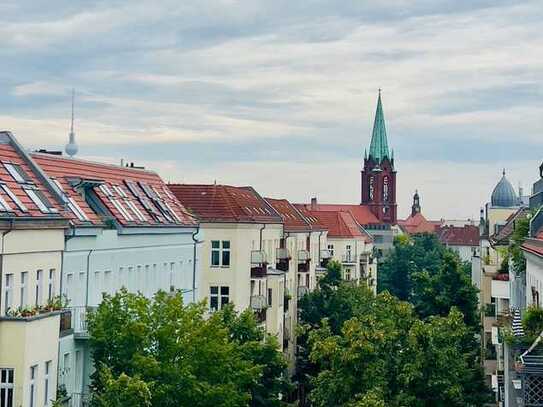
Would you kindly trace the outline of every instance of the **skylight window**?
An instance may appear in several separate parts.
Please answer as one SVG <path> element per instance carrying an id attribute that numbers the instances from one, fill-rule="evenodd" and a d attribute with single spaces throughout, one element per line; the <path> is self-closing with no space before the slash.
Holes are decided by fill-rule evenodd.
<path id="1" fill-rule="evenodd" d="M 38 189 L 34 187 L 29 186 L 24 188 L 26 193 L 29 197 L 39 209 L 43 213 L 53 213 L 57 211 L 53 209 L 45 196 Z"/>
<path id="2" fill-rule="evenodd" d="M 111 197 L 113 196 L 113 194 L 112 192 L 106 184 L 103 184 L 99 186 L 100 189 L 106 196 Z"/>
<path id="3" fill-rule="evenodd" d="M 121 214 L 125 220 L 130 221 L 134 221 L 134 219 L 122 204 L 121 202 L 115 199 L 110 197 L 110 200 L 115 207 Z"/>
<path id="4" fill-rule="evenodd" d="M 167 186 L 163 186 L 163 190 L 165 194 L 169 199 L 174 200 L 175 200 L 175 198 Z"/>
<path id="5" fill-rule="evenodd" d="M 68 197 L 68 206 L 70 209 L 76 216 L 80 221 L 88 221 L 90 220 L 83 210 L 80 207 L 74 199 L 70 197 Z"/>
<path id="6" fill-rule="evenodd" d="M 21 167 L 20 165 L 9 163 L 4 163 L 4 166 L 9 173 L 15 180 L 16 182 L 21 183 L 32 183 L 31 179 Z"/>
<path id="7" fill-rule="evenodd" d="M 140 221 L 144 222 L 148 220 L 147 219 L 143 213 L 139 209 L 132 201 L 126 200 L 128 201 L 125 201 L 128 206 Z"/>
<path id="8" fill-rule="evenodd" d="M 5 212 L 11 212 L 12 210 L 8 203 L 0 196 L 0 211 Z"/>
<path id="9" fill-rule="evenodd" d="M 27 208 L 20 200 L 11 190 L 6 184 L 2 184 L 1 186 L 3 190 L 15 204 L 22 212 L 27 212 L 28 210 Z"/>
<path id="10" fill-rule="evenodd" d="M 168 202 L 164 201 L 164 203 L 169 210 L 171 214 L 177 221 L 177 222 L 181 223 L 181 220 L 177 214 L 172 208 L 169 204 Z"/>
<path id="11" fill-rule="evenodd" d="M 114 185 L 113 188 L 117 194 L 121 197 L 125 198 L 129 198 L 128 197 L 126 193 L 122 187 L 123 186 L 120 186 Z"/>

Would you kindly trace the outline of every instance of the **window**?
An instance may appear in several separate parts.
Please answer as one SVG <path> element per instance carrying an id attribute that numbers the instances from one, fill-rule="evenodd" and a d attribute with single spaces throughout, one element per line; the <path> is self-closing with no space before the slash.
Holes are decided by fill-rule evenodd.
<path id="1" fill-rule="evenodd" d="M 351 270 L 349 269 L 345 269 L 345 277 L 344 275 L 345 280 L 349 281 L 350 279 L 351 281 Z"/>
<path id="2" fill-rule="evenodd" d="M 110 200 L 114 206 L 124 219 L 128 221 L 133 221 L 134 219 L 122 204 L 121 202 L 115 199 L 110 197 Z"/>
<path id="3" fill-rule="evenodd" d="M 221 241 L 215 240 L 211 242 L 212 246 L 211 251 L 211 265 L 216 267 L 220 266 L 225 267 L 230 267 L 230 241 Z"/>
<path id="4" fill-rule="evenodd" d="M 218 297 L 219 287 L 215 286 L 211 286 L 210 289 L 210 309 L 213 313 L 213 311 L 217 311 L 219 309 L 218 304 Z"/>
<path id="5" fill-rule="evenodd" d="M 57 213 L 58 211 L 53 207 L 49 201 L 41 191 L 36 187 L 32 185 L 24 185 L 23 187 L 26 193 L 29 197 L 39 209 L 43 213 Z"/>
<path id="6" fill-rule="evenodd" d="M 35 365 L 30 368 L 30 386 L 29 390 L 30 402 L 29 406 L 31 407 L 35 407 L 36 397 L 36 389 L 35 378 L 36 380 L 38 366 L 36 365 Z"/>
<path id="7" fill-rule="evenodd" d="M 46 361 L 45 364 L 44 386 L 44 406 L 48 406 L 50 401 L 49 399 L 50 395 L 49 383 L 50 385 L 49 377 L 51 366 L 51 361 Z"/>
<path id="8" fill-rule="evenodd" d="M 4 312 L 7 314 L 12 306 L 12 301 L 13 279 L 13 274 L 6 274 L 5 276 L 4 305 Z"/>
<path id="9" fill-rule="evenodd" d="M 28 276 L 28 272 L 23 272 L 21 273 L 20 292 L 20 308 L 22 308 L 26 306 L 27 302 L 27 292 Z"/>
<path id="10" fill-rule="evenodd" d="M 175 291 L 174 276 L 175 267 L 175 263 L 171 261 L 170 266 L 170 275 L 169 273 L 170 281 L 170 290 L 171 292 Z"/>
<path id="11" fill-rule="evenodd" d="M 0 196 L 0 211 L 9 212 L 13 211 L 12 210 L 9 204 L 4 200 L 2 196 Z"/>
<path id="12" fill-rule="evenodd" d="M 148 220 L 147 219 L 145 216 L 139 209 L 132 201 L 127 200 L 125 201 L 127 205 L 132 211 L 140 221 L 144 222 Z"/>
<path id="13" fill-rule="evenodd" d="M 229 303 L 229 286 L 223 286 L 221 287 L 217 286 L 210 286 L 210 308 L 211 312 L 219 310 L 219 291 L 220 293 L 220 309 L 224 306 Z"/>
<path id="14" fill-rule="evenodd" d="M 56 270 L 54 269 L 50 269 L 49 271 L 48 290 L 48 300 L 50 300 L 50 301 L 54 298 L 55 294 L 55 280 Z"/>
<path id="15" fill-rule="evenodd" d="M 70 209 L 76 216 L 80 221 L 89 221 L 89 218 L 73 198 L 69 197 L 68 198 L 68 206 Z"/>
<path id="16" fill-rule="evenodd" d="M 0 370 L 0 407 L 13 407 L 14 389 L 14 369 L 4 368 Z"/>
<path id="17" fill-rule="evenodd" d="M 4 163 L 4 166 L 9 173 L 15 180 L 16 182 L 21 183 L 32 183 L 32 181 L 26 172 L 22 169 L 20 165 L 9 163 Z"/>
<path id="18" fill-rule="evenodd" d="M 334 254 L 334 245 L 332 244 L 328 244 L 328 246 L 327 246 L 331 256 L 335 255 Z"/>
<path id="19" fill-rule="evenodd" d="M 272 305 L 272 301 L 273 295 L 272 288 L 268 288 L 268 292 L 267 301 L 269 307 L 273 306 Z"/>
<path id="20" fill-rule="evenodd" d="M 41 288 L 42 281 L 42 277 L 43 271 L 39 269 L 36 273 L 36 277 L 35 296 L 35 305 L 41 305 L 42 303 L 42 286 Z"/>
<path id="21" fill-rule="evenodd" d="M 223 286 L 225 287 L 221 287 L 221 308 L 227 304 L 229 303 L 229 287 L 227 286 Z"/>
<path id="22" fill-rule="evenodd" d="M 70 369 L 71 371 L 70 360 L 70 353 L 65 353 L 63 356 L 63 374 L 65 375 L 69 375 Z"/>
<path id="23" fill-rule="evenodd" d="M 20 200 L 11 190 L 6 184 L 2 184 L 2 189 L 17 206 L 22 212 L 27 212 L 28 210 L 26 207 Z"/>

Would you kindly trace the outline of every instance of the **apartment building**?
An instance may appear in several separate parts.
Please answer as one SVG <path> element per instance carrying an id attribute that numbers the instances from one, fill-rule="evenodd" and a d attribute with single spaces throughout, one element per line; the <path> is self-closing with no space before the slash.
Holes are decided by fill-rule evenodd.
<path id="1" fill-rule="evenodd" d="M 326 248 L 331 259 L 338 261 L 342 264 L 343 274 L 344 280 L 358 282 L 356 283 L 365 282 L 375 293 L 377 285 L 377 265 L 373 255 L 373 239 L 356 220 L 350 211 L 312 210 L 305 205 L 296 205 L 299 209 L 309 221 L 328 231 L 327 238 Z"/>
<path id="2" fill-rule="evenodd" d="M 195 220 L 175 198 L 157 174 L 147 170 L 91 162 L 44 153 L 35 153 L 30 155 L 47 180 L 48 188 L 67 209 L 70 226 L 62 240 L 64 251 L 62 260 L 61 293 L 69 302 L 69 310 L 71 317 L 71 329 L 64 332 L 60 339 L 59 354 L 59 386 L 69 406 L 82 406 L 87 402 L 90 377 L 94 369 L 88 344 L 87 315 L 101 303 L 103 293 L 113 294 L 123 286 L 131 292 L 139 292 L 150 298 L 158 290 L 170 291 L 179 290 L 183 293 L 185 301 L 193 301 L 197 296 L 197 243 L 195 237 L 197 226 Z"/>
<path id="3" fill-rule="evenodd" d="M 289 295 L 287 273 L 281 265 L 290 260 L 284 245 L 283 220 L 276 210 L 251 187 L 240 187 L 213 184 L 207 185 L 170 184 L 169 188 L 176 197 L 200 222 L 200 229 L 197 238 L 203 242 L 201 246 L 200 290 L 199 300 L 207 300 L 210 312 L 216 311 L 231 302 L 239 312 L 251 307 L 254 311 L 258 320 L 269 334 L 276 335 L 281 344 L 285 337 L 285 309 L 288 305 L 285 300 Z"/>
<path id="4" fill-rule="evenodd" d="M 57 299 L 59 290 L 65 229 L 69 226 L 63 206 L 58 204 L 45 185 L 43 175 L 28 154 L 10 132 L 0 132 L 0 406 L 49 406 L 55 401 L 57 382 L 58 344 L 62 318 Z"/>
<path id="5" fill-rule="evenodd" d="M 285 334 L 283 344 L 292 372 L 294 369 L 296 342 L 295 330 L 297 322 L 298 310 L 297 305 L 298 299 L 316 288 L 317 280 L 317 274 L 325 272 L 322 266 L 329 260 L 330 256 L 327 250 L 327 230 L 316 224 L 312 224 L 295 206 L 285 199 L 265 198 L 281 217 L 283 222 L 283 237 L 280 242 L 279 254 L 276 259 L 276 267 L 286 273 L 288 291 L 284 306 L 285 314 Z"/>

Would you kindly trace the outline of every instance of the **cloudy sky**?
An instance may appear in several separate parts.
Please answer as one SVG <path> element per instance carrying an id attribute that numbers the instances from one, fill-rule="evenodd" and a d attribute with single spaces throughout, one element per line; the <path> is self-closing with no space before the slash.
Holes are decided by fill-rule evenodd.
<path id="1" fill-rule="evenodd" d="M 123 158 L 156 170 L 169 182 L 252 184 L 261 194 L 305 202 L 315 194 L 322 202 L 359 203 L 359 172 L 364 149 L 369 144 L 378 88 L 382 88 L 390 145 L 394 148 L 398 173 L 398 200 L 401 215 L 408 213 L 413 191 L 419 188 L 424 212 L 430 218 L 476 216 L 506 166 L 511 183 L 529 188 L 538 175 L 537 168 L 543 157 L 543 29 L 543 2 L 492 0 L 364 0 L 359 1 L 287 0 L 109 0 L 91 2 L 79 0 L 1 0 L 0 5 L 0 128 L 13 131 L 28 148 L 61 148 L 66 141 L 69 126 L 71 86 L 76 88 L 76 127 L 81 157 L 117 163 Z"/>

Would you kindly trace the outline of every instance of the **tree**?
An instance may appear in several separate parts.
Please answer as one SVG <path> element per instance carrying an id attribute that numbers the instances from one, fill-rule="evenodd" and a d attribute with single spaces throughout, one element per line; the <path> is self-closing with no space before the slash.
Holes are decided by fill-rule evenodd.
<path id="1" fill-rule="evenodd" d="M 414 235 L 407 241 L 396 240 L 394 247 L 378 270 L 380 283 L 379 291 L 388 291 L 400 299 L 413 303 L 418 314 L 424 318 L 433 315 L 447 316 L 453 306 L 462 310 L 466 324 L 477 330 L 480 321 L 477 305 L 477 289 L 472 285 L 470 275 L 470 268 L 462 263 L 458 255 L 441 244 L 435 235 L 428 234 Z"/>
<path id="2" fill-rule="evenodd" d="M 135 406 L 144 407 L 151 407 L 151 393 L 148 384 L 138 378 L 133 378 L 128 376 L 123 373 L 118 378 L 114 378 L 111 372 L 108 368 L 102 367 L 99 373 L 100 379 L 104 386 L 103 391 L 94 397 L 93 404 L 98 407 L 131 407 Z"/>
<path id="3" fill-rule="evenodd" d="M 184 405 L 197 406 L 216 406 L 278 405 L 277 385 L 283 364 L 275 342 L 262 336 L 250 314 L 244 313 L 239 316 L 231 309 L 208 316 L 205 303 L 183 305 L 181 293 L 172 295 L 159 291 L 151 301 L 140 294 L 130 294 L 125 289 L 112 296 L 105 296 L 97 311 L 89 317 L 90 344 L 95 364 L 99 368 L 93 376 L 92 385 L 95 406 L 105 406 L 99 402 L 105 399 L 109 391 L 121 382 L 149 388 L 151 405 L 164 407 Z M 271 388 L 262 389 L 262 383 L 271 384 Z M 261 402 L 256 400 L 257 395 L 262 397 Z"/>
<path id="4" fill-rule="evenodd" d="M 374 297 L 371 292 L 359 292 L 369 298 L 370 308 L 366 313 L 358 314 L 344 323 L 338 335 L 333 332 L 328 321 L 324 320 L 322 326 L 309 334 L 310 358 L 319 368 L 318 373 L 314 378 L 310 397 L 315 406 L 346 406 L 437 407 L 446 406 L 459 407 L 482 405 L 479 401 L 473 402 L 466 393 L 464 376 L 470 376 L 469 372 L 472 362 L 469 355 L 463 354 L 463 342 L 471 333 L 464 323 L 462 314 L 454 308 L 447 317 L 432 317 L 425 321 L 418 317 L 412 305 L 401 301 L 386 293 Z"/>

